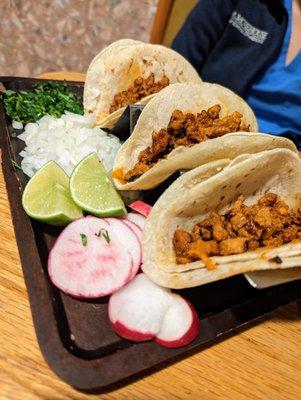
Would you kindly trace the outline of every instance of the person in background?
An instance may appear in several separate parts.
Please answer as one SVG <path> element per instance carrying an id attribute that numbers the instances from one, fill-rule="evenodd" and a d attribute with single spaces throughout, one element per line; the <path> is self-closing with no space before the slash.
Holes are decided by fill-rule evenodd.
<path id="1" fill-rule="evenodd" d="M 174 40 L 172 47 L 186 58 L 197 70 L 204 81 L 218 83 L 231 89 L 238 94 L 245 98 L 254 111 L 258 120 L 260 132 L 264 132 L 288 137 L 294 141 L 300 149 L 301 145 L 301 0 L 200 0 L 190 14 Z"/>

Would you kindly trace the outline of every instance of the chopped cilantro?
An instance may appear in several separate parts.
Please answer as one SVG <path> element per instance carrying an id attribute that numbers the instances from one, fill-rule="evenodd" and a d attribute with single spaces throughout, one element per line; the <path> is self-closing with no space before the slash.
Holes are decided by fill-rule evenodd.
<path id="1" fill-rule="evenodd" d="M 52 81 L 35 85 L 31 91 L 19 91 L 7 90 L 3 93 L 0 93 L 0 99 L 3 101 L 6 113 L 12 120 L 24 123 L 35 122 L 45 115 L 48 114 L 55 117 L 60 117 L 66 110 L 78 114 L 83 114 L 83 107 L 80 100 L 73 92 L 69 86 L 65 83 L 51 82 Z"/>
<path id="2" fill-rule="evenodd" d="M 82 244 L 83 246 L 87 246 L 87 242 L 88 240 L 86 235 L 82 233 L 79 235 L 81 236 Z"/>
<path id="3" fill-rule="evenodd" d="M 107 243 L 110 243 L 111 240 L 108 232 L 106 229 L 102 228 L 103 229 L 100 229 L 98 233 L 95 233 L 95 236 L 100 237 L 102 235 L 104 239 L 105 239 Z"/>

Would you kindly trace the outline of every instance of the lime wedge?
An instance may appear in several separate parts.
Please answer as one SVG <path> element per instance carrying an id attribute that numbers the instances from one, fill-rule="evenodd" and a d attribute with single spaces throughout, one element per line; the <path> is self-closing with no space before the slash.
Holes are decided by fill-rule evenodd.
<path id="1" fill-rule="evenodd" d="M 51 225 L 65 225 L 70 222 L 83 216 L 82 210 L 74 203 L 71 197 L 69 187 L 69 178 L 62 168 L 53 161 L 50 161 L 39 170 L 36 173 L 30 180 L 26 186 L 22 198 L 22 204 L 25 211 L 32 218 Z"/>
<path id="2" fill-rule="evenodd" d="M 96 153 L 92 153 L 83 159 L 75 168 L 70 179 L 70 190 L 73 201 L 81 208 L 91 214 L 104 217 L 113 216 L 122 216 L 126 215 L 126 210 L 123 202 L 115 187 L 107 175 L 105 170 Z"/>

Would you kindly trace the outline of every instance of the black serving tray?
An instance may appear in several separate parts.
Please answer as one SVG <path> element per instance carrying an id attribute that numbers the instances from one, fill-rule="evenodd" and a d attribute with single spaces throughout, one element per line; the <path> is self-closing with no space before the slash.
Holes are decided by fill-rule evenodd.
<path id="1" fill-rule="evenodd" d="M 14 169 L 11 160 L 15 160 L 19 164 L 21 160 L 18 154 L 25 144 L 18 140 L 9 120 L 5 116 L 3 109 L 0 105 L 0 141 L 2 153 L 2 166 L 5 179 L 15 232 L 37 337 L 42 352 L 48 364 L 59 377 L 74 387 L 81 390 L 106 391 L 111 390 L 118 381 L 119 385 L 129 382 L 129 376 L 134 379 L 149 373 L 153 370 L 202 350 L 220 340 L 258 322 L 262 317 L 280 307 L 300 299 L 301 295 L 301 280 L 262 290 L 257 290 L 251 287 L 242 275 L 195 288 L 180 291 L 195 307 L 200 318 L 201 328 L 198 338 L 189 345 L 178 349 L 169 349 L 161 347 L 153 342 L 135 343 L 121 339 L 111 329 L 107 315 L 107 298 L 91 301 L 81 301 L 65 295 L 52 285 L 47 274 L 47 259 L 50 248 L 61 229 L 44 225 L 30 219 L 24 212 L 21 205 L 21 193 L 27 180 L 22 172 Z M 29 89 L 40 80 L 21 78 L 2 77 L 0 80 L 7 89 Z M 69 82 L 71 88 L 81 96 L 83 88 L 83 83 Z M 146 193 L 145 198 L 153 202 L 160 193 L 160 189 Z"/>

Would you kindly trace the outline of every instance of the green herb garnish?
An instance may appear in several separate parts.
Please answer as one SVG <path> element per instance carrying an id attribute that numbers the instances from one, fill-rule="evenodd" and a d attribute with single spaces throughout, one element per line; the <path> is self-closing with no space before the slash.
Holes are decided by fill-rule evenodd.
<path id="1" fill-rule="evenodd" d="M 100 237 L 102 235 L 108 244 L 109 243 L 110 243 L 111 240 L 109 234 L 107 230 L 103 228 L 101 228 L 98 233 L 95 233 L 95 236 Z"/>
<path id="2" fill-rule="evenodd" d="M 17 169 L 22 171 L 22 170 L 21 166 L 17 164 L 14 160 L 11 159 L 11 163 L 12 163 L 14 169 L 16 170 Z"/>
<path id="3" fill-rule="evenodd" d="M 87 242 L 88 240 L 86 235 L 82 233 L 79 235 L 81 236 L 82 244 L 83 246 L 87 246 Z"/>
<path id="4" fill-rule="evenodd" d="M 83 107 L 79 98 L 77 97 L 66 83 L 47 82 L 35 85 L 31 91 L 19 91 L 7 90 L 3 93 L 0 93 L 0 99 L 3 101 L 6 113 L 12 120 L 24 123 L 35 122 L 45 115 L 48 114 L 55 117 L 60 117 L 66 110 L 78 114 L 83 114 Z"/>

